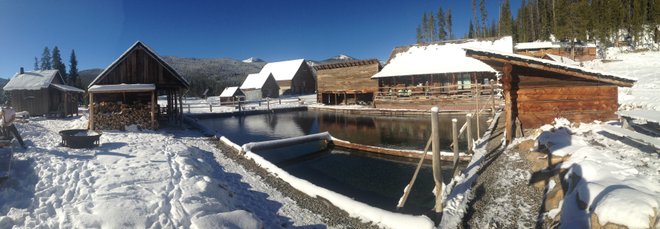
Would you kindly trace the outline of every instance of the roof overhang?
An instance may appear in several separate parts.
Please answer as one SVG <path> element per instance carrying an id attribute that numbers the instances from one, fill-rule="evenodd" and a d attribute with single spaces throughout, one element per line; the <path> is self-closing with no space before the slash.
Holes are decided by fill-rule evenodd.
<path id="1" fill-rule="evenodd" d="M 111 85 L 94 85 L 89 88 L 87 92 L 94 93 L 113 93 L 136 92 L 151 92 L 156 90 L 155 84 L 115 84 Z"/>
<path id="2" fill-rule="evenodd" d="M 85 93 L 85 91 L 81 89 L 74 87 L 66 85 L 52 83 L 51 85 L 55 88 L 61 91 L 68 92 Z"/>

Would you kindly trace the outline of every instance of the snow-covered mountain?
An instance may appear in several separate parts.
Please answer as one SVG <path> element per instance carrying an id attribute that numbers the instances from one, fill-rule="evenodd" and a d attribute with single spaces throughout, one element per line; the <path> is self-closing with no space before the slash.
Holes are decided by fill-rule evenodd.
<path id="1" fill-rule="evenodd" d="M 244 60 L 242 60 L 242 62 L 247 63 L 265 62 L 265 61 L 259 58 L 253 57 L 249 57 L 251 58 L 248 58 Z"/>
<path id="2" fill-rule="evenodd" d="M 345 62 L 355 60 L 359 60 L 355 58 L 344 54 L 340 54 L 338 55 L 337 55 L 321 61 L 309 60 L 308 59 L 308 64 L 311 66 L 326 64 L 337 63 L 341 62 Z"/>
<path id="3" fill-rule="evenodd" d="M 344 54 L 341 54 L 337 55 L 326 60 L 338 60 L 345 61 L 356 60 L 356 59 L 350 56 Z"/>

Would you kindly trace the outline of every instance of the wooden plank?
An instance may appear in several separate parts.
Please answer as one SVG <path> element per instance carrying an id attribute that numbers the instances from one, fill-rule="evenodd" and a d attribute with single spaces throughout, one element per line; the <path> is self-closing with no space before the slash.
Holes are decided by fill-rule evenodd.
<path id="1" fill-rule="evenodd" d="M 512 93 L 513 85 L 511 72 L 512 70 L 512 65 L 508 63 L 503 66 L 503 75 L 501 79 L 504 92 L 505 102 L 505 134 L 506 138 L 505 142 L 507 145 L 512 141 L 513 129 L 512 130 L 514 117 L 513 110 L 513 106 L 516 104 L 513 104 Z"/>
<path id="2" fill-rule="evenodd" d="M 657 139 L 653 137 L 646 135 L 630 130 L 617 127 L 605 124 L 601 125 L 602 129 L 608 132 L 618 136 L 620 137 L 624 137 L 635 140 L 640 142 L 645 143 L 656 148 L 656 149 L 660 149 L 660 140 Z"/>

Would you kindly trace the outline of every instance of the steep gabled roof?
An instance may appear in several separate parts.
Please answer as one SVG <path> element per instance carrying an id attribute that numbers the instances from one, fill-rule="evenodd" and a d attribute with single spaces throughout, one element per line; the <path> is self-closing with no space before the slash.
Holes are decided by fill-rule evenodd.
<path id="1" fill-rule="evenodd" d="M 243 83 L 240 87 L 240 89 L 261 89 L 264 85 L 267 82 L 268 78 L 272 78 L 274 76 L 270 73 L 267 74 L 269 75 L 265 75 L 261 73 L 256 73 L 252 74 L 249 74 Z"/>
<path id="2" fill-rule="evenodd" d="M 288 80 L 292 80 L 293 78 L 304 62 L 304 59 L 295 59 L 297 60 L 292 60 L 276 62 L 269 63 L 264 66 L 259 74 L 265 74 L 272 73 L 272 74 L 276 81 Z"/>
<path id="3" fill-rule="evenodd" d="M 522 55 L 475 48 L 464 48 L 467 56 L 486 62 L 490 64 L 496 63 L 501 65 L 506 63 L 519 66 L 567 75 L 585 79 L 592 80 L 624 87 L 631 87 L 636 81 L 636 79 L 628 77 L 620 76 L 595 70 L 539 58 Z"/>
<path id="4" fill-rule="evenodd" d="M 145 52 L 156 60 L 168 71 L 174 76 L 186 87 L 190 86 L 189 82 L 183 77 L 172 67 L 166 62 L 149 47 L 140 41 L 136 41 L 136 42 L 114 61 L 91 82 L 88 87 L 92 86 L 102 79 L 107 76 L 107 74 L 113 70 L 121 61 L 125 60 L 128 55 L 135 49 L 142 48 Z"/>
<path id="5" fill-rule="evenodd" d="M 9 81 L 3 88 L 5 91 L 20 90 L 38 90 L 48 88 L 56 77 L 60 78 L 61 82 L 64 82 L 61 75 L 58 70 L 42 70 L 40 71 L 25 72 L 22 74 L 18 73 L 13 77 Z"/>
<path id="6" fill-rule="evenodd" d="M 387 65 L 378 73 L 370 78 L 378 78 L 402 76 L 438 74 L 468 72 L 496 72 L 493 68 L 475 59 L 465 56 L 465 51 L 461 48 L 470 47 L 475 47 L 491 49 L 507 52 L 512 52 L 512 39 L 510 36 L 501 38 L 497 40 L 467 40 L 447 42 L 427 45 L 417 45 L 395 48 Z"/>
<path id="7" fill-rule="evenodd" d="M 220 95 L 219 97 L 233 97 L 238 90 L 240 88 L 236 86 L 233 87 L 226 87 Z"/>

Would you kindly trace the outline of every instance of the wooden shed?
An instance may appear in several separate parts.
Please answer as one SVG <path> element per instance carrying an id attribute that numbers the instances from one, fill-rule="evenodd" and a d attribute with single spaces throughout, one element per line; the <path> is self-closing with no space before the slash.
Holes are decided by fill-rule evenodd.
<path id="1" fill-rule="evenodd" d="M 64 80 L 58 70 L 48 70 L 28 72 L 24 72 L 22 67 L 20 71 L 14 76 L 10 80 L 3 88 L 9 95 L 10 99 L 10 104 L 18 111 L 27 111 L 32 115 L 70 116 L 68 115 L 78 114 L 78 107 L 79 101 L 84 92 L 83 90 L 75 87 L 64 85 Z"/>
<path id="2" fill-rule="evenodd" d="M 183 117 L 182 102 L 183 91 L 191 85 L 173 68 L 162 59 L 150 48 L 138 40 L 125 52 L 94 79 L 89 86 L 90 113 L 89 128 L 94 129 L 96 127 L 114 129 L 133 124 L 137 124 L 143 128 L 156 128 L 158 115 L 161 114 L 169 120 L 180 123 Z M 157 100 L 157 96 L 165 96 L 166 104 L 164 108 L 160 109 Z M 111 118 L 98 118 L 108 114 Z M 148 117 L 148 121 L 143 120 Z"/>
<path id="3" fill-rule="evenodd" d="M 520 129 L 535 128 L 552 123 L 555 118 L 562 117 L 574 122 L 590 122 L 596 120 L 608 120 L 616 118 L 615 112 L 618 108 L 618 87 L 630 87 L 634 84 L 635 80 L 593 70 L 543 59 L 516 54 L 504 53 L 490 50 L 466 48 L 466 56 L 478 59 L 502 72 L 501 82 L 504 92 L 505 102 L 507 143 L 511 141 L 517 131 L 514 123 L 519 122 Z"/>
<path id="4" fill-rule="evenodd" d="M 238 86 L 233 86 L 235 87 L 226 87 L 220 95 L 219 97 L 220 101 L 222 104 L 229 103 L 233 103 L 239 101 L 245 100 L 245 94 L 240 90 Z"/>
<path id="5" fill-rule="evenodd" d="M 279 95 L 290 95 L 311 94 L 315 92 L 316 82 L 314 74 L 304 59 L 298 59 L 296 60 L 292 60 L 268 63 L 264 66 L 260 72 L 261 75 L 266 76 L 271 73 L 279 86 Z"/>
<path id="6" fill-rule="evenodd" d="M 363 103 L 372 104 L 374 95 L 378 90 L 378 81 L 370 79 L 372 76 L 380 71 L 382 67 L 379 61 L 375 59 L 370 60 L 356 60 L 352 61 L 320 65 L 314 67 L 317 73 L 317 100 L 319 103 L 336 105 L 337 104 L 354 104 Z"/>
<path id="7" fill-rule="evenodd" d="M 263 98 L 278 98 L 280 89 L 272 74 L 269 73 L 263 76 L 261 73 L 256 73 L 254 74 L 249 74 L 246 79 L 240 87 L 240 89 L 244 94 L 246 100 L 251 101 L 260 100 Z"/>

